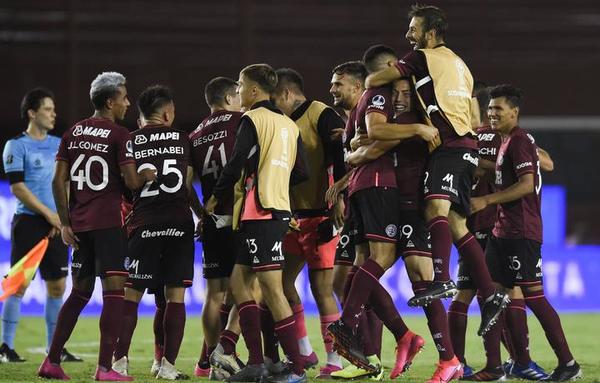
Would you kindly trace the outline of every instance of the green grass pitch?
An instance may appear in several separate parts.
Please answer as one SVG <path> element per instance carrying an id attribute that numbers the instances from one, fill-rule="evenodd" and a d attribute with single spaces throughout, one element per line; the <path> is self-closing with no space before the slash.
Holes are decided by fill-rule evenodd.
<path id="1" fill-rule="evenodd" d="M 562 314 L 561 318 L 572 352 L 583 367 L 584 377 L 580 382 L 600 382 L 600 335 L 596 326 L 600 321 L 600 314 Z M 0 364 L 0 382 L 40 382 L 36 375 L 36 371 L 44 356 L 45 328 L 43 318 L 24 317 L 21 322 L 17 334 L 16 349 L 28 361 L 21 364 Z M 71 377 L 73 382 L 91 381 L 95 369 L 99 334 L 97 317 L 82 317 L 79 322 L 70 341 L 67 345 L 68 349 L 84 358 L 84 363 L 64 363 L 65 370 Z M 152 321 L 151 317 L 140 317 L 130 352 L 130 373 L 135 376 L 137 382 L 145 382 L 156 381 L 149 371 L 153 355 L 153 344 Z M 427 330 L 426 321 L 423 316 L 410 316 L 405 319 L 410 328 L 424 337 L 427 343 L 424 351 L 416 357 L 411 370 L 397 380 L 401 382 L 422 382 L 428 379 L 434 370 L 437 354 Z M 188 314 L 184 339 L 177 363 L 179 369 L 191 375 L 201 347 L 201 327 L 199 315 L 195 313 Z M 542 330 L 534 317 L 529 316 L 530 346 L 532 358 L 547 370 L 553 369 L 557 361 L 545 338 Z M 475 335 L 479 317 L 471 317 L 469 323 L 469 333 L 467 341 L 467 360 L 475 369 L 483 366 L 485 358 L 480 338 Z M 318 317 L 308 317 L 307 324 L 312 343 L 321 360 L 325 360 L 321 338 Z M 384 337 L 383 360 L 387 375 L 394 359 L 394 342 L 390 334 L 386 333 Z M 242 338 L 237 349 L 245 357 L 245 348 Z M 314 377 L 318 370 L 309 370 L 309 376 Z M 201 380 L 192 376 L 192 381 Z"/>

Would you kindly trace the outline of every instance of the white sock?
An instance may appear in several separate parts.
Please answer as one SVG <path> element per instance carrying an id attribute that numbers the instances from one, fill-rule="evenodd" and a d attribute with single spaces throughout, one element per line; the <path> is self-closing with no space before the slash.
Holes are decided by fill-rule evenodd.
<path id="1" fill-rule="evenodd" d="M 306 336 L 298 340 L 299 350 L 301 355 L 306 356 L 307 356 L 313 353 L 313 349 L 308 337 L 309 336 Z"/>
<path id="2" fill-rule="evenodd" d="M 334 351 L 330 352 L 327 352 L 327 364 L 333 365 L 338 367 L 342 368 L 342 360 L 338 353 Z"/>

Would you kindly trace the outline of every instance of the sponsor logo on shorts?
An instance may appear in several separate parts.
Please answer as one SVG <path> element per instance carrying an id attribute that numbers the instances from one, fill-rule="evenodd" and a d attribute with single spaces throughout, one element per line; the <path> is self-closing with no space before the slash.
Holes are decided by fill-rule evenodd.
<path id="1" fill-rule="evenodd" d="M 458 276 L 457 280 L 460 282 L 465 282 L 470 281 L 470 277 L 468 276 L 467 276 L 462 275 Z"/>
<path id="2" fill-rule="evenodd" d="M 145 280 L 149 280 L 153 279 L 153 276 L 150 274 L 129 274 L 129 278 L 134 279 Z"/>
<path id="3" fill-rule="evenodd" d="M 277 256 L 272 256 L 271 259 L 272 262 L 283 262 L 284 260 L 284 256 L 282 255 L 275 255 Z"/>
<path id="4" fill-rule="evenodd" d="M 464 158 L 462 159 L 471 163 L 476 166 L 478 166 L 478 158 L 476 157 L 471 156 L 471 154 L 469 153 L 465 153 L 462 158 Z"/>
<path id="5" fill-rule="evenodd" d="M 398 230 L 397 231 L 397 226 L 393 224 L 390 224 L 386 226 L 385 231 L 386 235 L 391 238 L 392 238 L 396 237 Z"/>
<path id="6" fill-rule="evenodd" d="M 141 237 L 144 238 L 167 237 L 181 237 L 185 235 L 185 232 L 174 228 L 168 228 L 170 229 L 162 230 L 147 230 L 142 231 Z"/>
<path id="7" fill-rule="evenodd" d="M 135 273 L 138 274 L 139 260 L 131 259 L 128 257 L 126 257 L 124 261 L 124 268 L 129 271 L 130 270 L 135 269 Z"/>
<path id="8" fill-rule="evenodd" d="M 407 248 L 414 248 L 415 246 L 412 240 L 408 240 L 408 241 L 406 245 Z"/>
<path id="9" fill-rule="evenodd" d="M 259 264 L 260 262 L 259 258 L 256 256 L 254 256 L 253 259 L 253 263 L 255 264 Z"/>
<path id="10" fill-rule="evenodd" d="M 71 264 L 71 268 L 74 268 L 79 269 L 83 266 L 81 265 L 83 264 L 74 262 Z"/>
<path id="11" fill-rule="evenodd" d="M 215 262 L 211 262 L 213 263 L 203 263 L 203 268 L 206 269 L 212 269 L 219 268 L 219 263 Z"/>

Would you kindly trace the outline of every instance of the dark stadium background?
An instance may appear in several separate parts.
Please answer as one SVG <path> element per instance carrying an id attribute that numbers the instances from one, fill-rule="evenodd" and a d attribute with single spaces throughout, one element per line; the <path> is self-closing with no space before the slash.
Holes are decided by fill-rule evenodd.
<path id="1" fill-rule="evenodd" d="M 223 75 L 236 78 L 240 68 L 250 63 L 267 62 L 275 67 L 290 66 L 304 74 L 308 97 L 331 102 L 328 92 L 331 67 L 341 62 L 360 58 L 365 48 L 374 43 L 393 45 L 400 53 L 410 49 L 404 38 L 407 25 L 406 12 L 411 2 L 393 0 L 361 1 L 352 0 L 304 1 L 239 1 L 73 0 L 3 0 L 0 4 L 0 120 L 1 144 L 25 128 L 18 115 L 19 101 L 28 88 L 43 85 L 55 91 L 58 110 L 57 134 L 61 133 L 74 122 L 91 114 L 88 92 L 91 79 L 101 71 L 116 70 L 126 74 L 132 102 L 145 86 L 158 82 L 171 86 L 177 94 L 177 126 L 190 131 L 208 112 L 203 96 L 203 86 L 212 76 Z M 555 162 L 555 172 L 544 175 L 544 184 L 564 184 L 568 191 L 568 229 L 574 242 L 600 243 L 600 225 L 596 224 L 600 211 L 597 201 L 600 184 L 597 155 L 600 144 L 600 116 L 597 93 L 600 86 L 600 3 L 596 0 L 496 1 L 456 0 L 451 2 L 430 1 L 445 8 L 450 24 L 446 43 L 466 60 L 476 78 L 491 84 L 510 82 L 523 88 L 526 94 L 522 125 L 531 129 L 539 145 L 550 152 Z M 131 109 L 125 122 L 130 129 L 135 127 L 136 111 Z"/>

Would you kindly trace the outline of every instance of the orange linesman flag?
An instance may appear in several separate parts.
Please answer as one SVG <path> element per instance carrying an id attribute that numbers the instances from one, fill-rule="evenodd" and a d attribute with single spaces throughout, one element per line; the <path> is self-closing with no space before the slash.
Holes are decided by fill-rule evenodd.
<path id="1" fill-rule="evenodd" d="M 37 244 L 17 263 L 12 267 L 4 278 L 1 283 L 3 293 L 0 297 L 0 302 L 3 301 L 18 291 L 21 286 L 29 284 L 35 274 L 49 244 L 49 239 L 45 237 Z"/>

